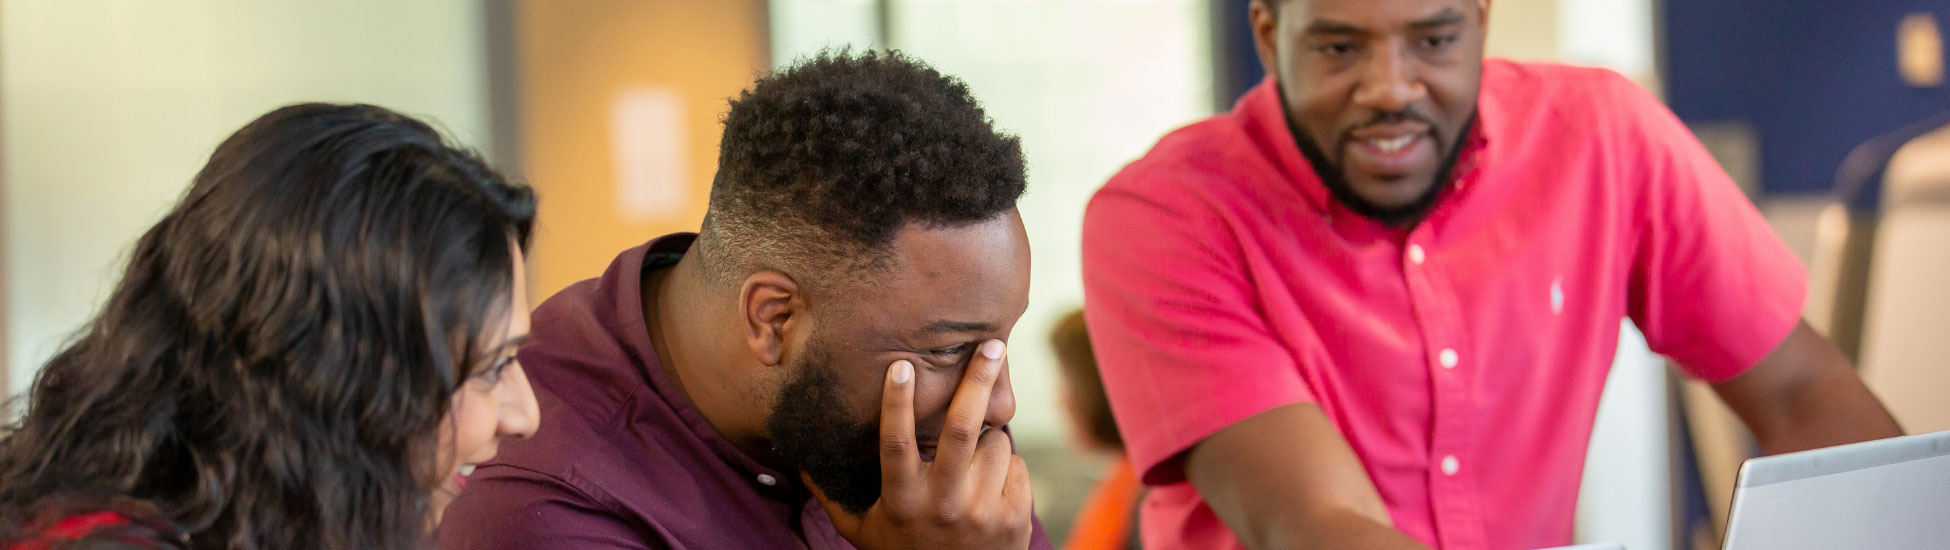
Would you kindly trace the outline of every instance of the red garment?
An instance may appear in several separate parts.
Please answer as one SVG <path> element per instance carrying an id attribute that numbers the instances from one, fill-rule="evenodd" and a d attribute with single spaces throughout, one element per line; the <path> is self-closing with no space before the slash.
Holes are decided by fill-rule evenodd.
<path id="1" fill-rule="evenodd" d="M 64 517 L 40 532 L 36 538 L 9 545 L 7 550 L 48 550 L 54 548 L 59 544 L 77 540 L 109 529 L 131 525 L 131 521 L 121 514 L 110 511 L 100 511 Z"/>
<path id="2" fill-rule="evenodd" d="M 1692 376 L 1716 382 L 1737 376 L 1779 345 L 1799 320 L 1806 290 L 1806 271 L 1687 128 L 1655 98 L 1614 72 L 1597 69 L 1491 60 L 1484 63 L 1477 125 L 1444 196 L 1419 226 L 1399 231 L 1355 214 L 1335 201 L 1297 148 L 1270 79 L 1250 92 L 1232 111 L 1174 132 L 1098 191 L 1085 214 L 1082 259 L 1088 321 L 1104 384 L 1133 464 L 1152 489 L 1143 508 L 1142 529 L 1148 549 L 1227 549 L 1241 546 L 1186 481 L 1178 457 L 1204 437 L 1250 416 L 1293 403 L 1316 403 L 1359 456 L 1397 528 L 1424 544 L 1452 550 L 1548 547 L 1571 543 L 1574 505 L 1599 397 L 1614 357 L 1622 321 L 1630 317 L 1654 350 L 1673 358 Z"/>

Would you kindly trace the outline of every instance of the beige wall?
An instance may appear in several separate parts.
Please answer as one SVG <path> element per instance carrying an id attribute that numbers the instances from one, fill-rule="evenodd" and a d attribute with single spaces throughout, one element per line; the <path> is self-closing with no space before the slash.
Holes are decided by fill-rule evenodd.
<path id="1" fill-rule="evenodd" d="M 617 253 L 663 233 L 698 230 L 716 167 L 721 118 L 727 99 L 748 86 L 768 64 L 764 2 L 752 0 L 698 2 L 693 0 L 592 0 L 572 2 L 530 0 L 518 2 L 515 15 L 523 171 L 542 198 L 530 291 L 543 298 L 574 282 L 599 275 Z"/>
<path id="2" fill-rule="evenodd" d="M 5 358 L 13 368 L 5 387 L 9 395 L 24 390 L 35 369 L 91 315 L 116 278 L 128 246 L 175 200 L 218 141 L 254 117 L 282 104 L 308 100 L 372 102 L 433 119 L 467 143 L 485 146 L 486 101 L 480 6 L 468 0 L 265 2 L 241 0 L 104 1 L 0 0 L 0 159 L 0 238 L 4 238 Z"/>
<path id="3" fill-rule="evenodd" d="M 1559 20 L 1559 0 L 1499 0 L 1492 2 L 1486 48 L 1490 55 L 1515 59 L 1552 61 L 1560 59 Z"/>

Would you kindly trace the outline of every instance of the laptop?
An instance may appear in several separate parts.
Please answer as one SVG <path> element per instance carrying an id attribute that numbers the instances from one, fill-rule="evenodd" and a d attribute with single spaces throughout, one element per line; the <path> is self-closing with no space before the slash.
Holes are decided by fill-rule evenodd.
<path id="1" fill-rule="evenodd" d="M 1724 550 L 1800 550 L 1856 548 L 1886 550 L 1950 549 L 1950 430 L 1880 440 L 1747 460 L 1739 471 L 1724 543 Z"/>

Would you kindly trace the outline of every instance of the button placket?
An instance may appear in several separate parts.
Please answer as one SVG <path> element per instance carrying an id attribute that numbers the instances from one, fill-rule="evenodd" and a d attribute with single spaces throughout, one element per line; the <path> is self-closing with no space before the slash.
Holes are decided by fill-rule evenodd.
<path id="1" fill-rule="evenodd" d="M 1430 238 L 1425 227 L 1411 234 L 1402 256 L 1404 273 L 1424 346 L 1423 364 L 1431 376 L 1431 415 L 1429 488 L 1439 535 L 1445 545 L 1468 545 L 1468 541 L 1477 540 L 1474 505 L 1468 490 L 1471 484 L 1462 470 L 1462 455 L 1470 436 L 1467 431 L 1475 402 L 1469 394 L 1469 378 L 1465 369 L 1460 369 L 1463 334 L 1455 303 L 1442 275 L 1431 261 L 1431 250 L 1423 245 Z"/>

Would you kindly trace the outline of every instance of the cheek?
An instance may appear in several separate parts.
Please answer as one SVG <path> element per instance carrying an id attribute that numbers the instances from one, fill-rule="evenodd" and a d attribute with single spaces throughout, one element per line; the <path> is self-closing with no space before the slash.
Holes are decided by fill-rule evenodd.
<path id="1" fill-rule="evenodd" d="M 495 436 L 496 415 L 491 398 L 469 389 L 463 389 L 455 398 L 447 420 L 443 425 L 443 433 L 452 433 L 451 437 L 443 435 L 441 454 L 452 453 L 451 457 L 442 461 L 442 468 L 457 467 L 459 462 L 468 460 L 490 444 Z"/>
<path id="2" fill-rule="evenodd" d="M 915 407 L 915 417 L 919 436 L 926 437 L 938 432 L 945 420 L 945 416 L 960 382 L 960 371 L 951 372 L 926 369 L 918 373 L 914 403 Z"/>
<path id="3" fill-rule="evenodd" d="M 442 421 L 439 426 L 435 449 L 434 467 L 440 472 L 445 472 L 454 468 L 458 462 L 455 446 L 456 436 L 456 431 L 451 413 L 450 416 Z"/>
<path id="4" fill-rule="evenodd" d="M 1431 96 L 1445 108 L 1457 111 L 1472 111 L 1479 94 L 1481 79 L 1482 63 L 1480 55 L 1476 56 L 1464 56 L 1463 60 L 1451 66 L 1430 69 L 1430 73 L 1423 79 L 1429 87 Z M 1467 115 L 1459 112 L 1458 116 Z"/>
<path id="5" fill-rule="evenodd" d="M 1333 93 L 1320 86 L 1311 86 L 1304 90 L 1290 94 L 1290 100 L 1294 102 L 1295 122 L 1317 145 L 1331 153 L 1342 129 L 1351 125 L 1348 121 L 1341 120 L 1347 116 L 1348 97 L 1351 92 L 1343 93 Z"/>

